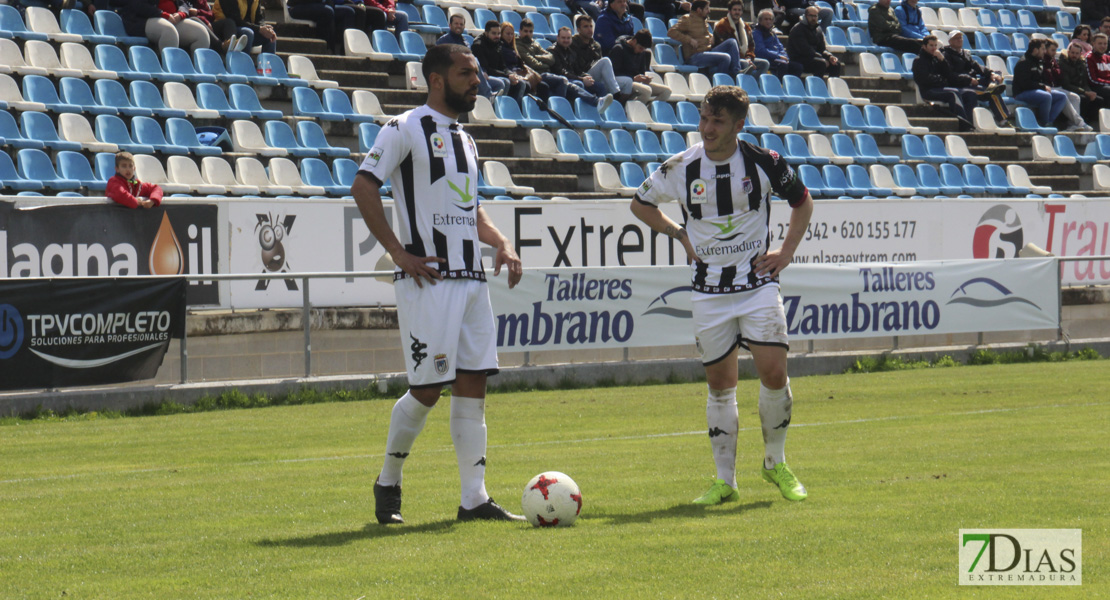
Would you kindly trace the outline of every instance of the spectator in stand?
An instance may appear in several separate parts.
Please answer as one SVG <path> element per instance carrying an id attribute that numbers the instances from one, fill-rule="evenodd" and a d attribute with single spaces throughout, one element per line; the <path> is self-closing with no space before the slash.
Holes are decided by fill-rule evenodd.
<path id="1" fill-rule="evenodd" d="M 447 44 L 468 45 L 467 41 L 464 35 L 465 21 L 463 17 L 458 14 L 453 14 L 449 20 L 449 31 L 436 40 L 436 45 Z"/>
<path id="2" fill-rule="evenodd" d="M 826 28 L 832 24 L 834 13 L 833 9 L 817 7 L 816 0 L 782 0 L 780 3 L 785 11 L 785 22 L 789 24 L 795 24 L 804 22 L 804 15 L 810 7 L 817 8 L 819 12 L 819 21 L 821 26 Z"/>
<path id="3" fill-rule="evenodd" d="M 1051 126 L 1067 105 L 1067 96 L 1062 92 L 1053 91 L 1045 82 L 1044 73 L 1044 40 L 1037 39 L 1029 41 L 1029 46 L 1025 54 L 1015 67 L 1013 74 L 1013 86 L 1014 98 L 1031 105 L 1043 126 Z"/>
<path id="4" fill-rule="evenodd" d="M 617 38 L 624 36 L 630 36 L 634 34 L 633 25 L 628 10 L 629 0 L 610 0 L 608 7 L 596 20 L 595 38 L 601 46 L 602 52 L 608 53 L 614 45 Z"/>
<path id="5" fill-rule="evenodd" d="M 356 17 L 356 11 L 349 5 L 340 6 L 331 4 L 328 0 L 287 0 L 289 15 L 295 19 L 309 20 L 315 23 L 317 38 L 325 41 L 331 53 L 337 55 L 342 55 L 344 51 L 342 32 L 349 26 L 353 24 Z"/>
<path id="6" fill-rule="evenodd" d="M 868 11 L 868 31 L 875 44 L 889 47 L 900 53 L 920 53 L 923 41 L 902 36 L 902 26 L 896 13 L 890 6 L 891 0 L 879 0 Z"/>
<path id="7" fill-rule="evenodd" d="M 895 9 L 895 13 L 901 25 L 901 36 L 913 40 L 921 40 L 930 33 L 924 24 L 921 11 L 917 5 L 919 0 L 902 0 L 899 7 Z"/>
<path id="8" fill-rule="evenodd" d="M 613 69 L 618 81 L 623 77 L 631 78 L 634 82 L 632 88 L 635 99 L 645 103 L 652 101 L 665 101 L 670 97 L 671 91 L 667 86 L 656 83 L 647 75 L 651 59 L 650 46 L 652 42 L 652 36 L 646 28 L 638 31 L 632 36 L 621 36 L 609 51 L 608 57 L 612 63 Z"/>
<path id="9" fill-rule="evenodd" d="M 805 72 L 811 73 L 819 77 L 839 76 L 841 69 L 839 61 L 832 53 L 827 50 L 823 30 L 819 25 L 819 9 L 815 6 L 811 6 L 806 9 L 803 21 L 791 29 L 788 39 L 787 50 L 790 60 L 801 63 Z"/>
<path id="10" fill-rule="evenodd" d="M 163 195 L 162 189 L 156 184 L 140 182 L 135 175 L 135 166 L 133 155 L 128 152 L 118 152 L 115 156 L 115 163 L 116 173 L 107 181 L 106 196 L 121 205 L 130 208 L 151 208 L 160 205 Z"/>
<path id="11" fill-rule="evenodd" d="M 587 67 L 588 61 L 581 61 L 572 47 L 573 36 L 569 27 L 562 27 L 558 30 L 556 44 L 550 49 L 555 60 L 552 70 L 555 74 L 565 77 L 572 83 L 585 89 L 592 94 L 601 98 L 598 106 L 599 112 L 603 112 L 613 100 L 614 96 L 620 92 L 620 86 L 612 72 L 611 62 L 607 77 L 596 79 L 589 73 Z"/>
<path id="12" fill-rule="evenodd" d="M 594 86 L 590 91 L 598 95 L 609 93 L 619 96 L 622 101 L 627 100 L 633 92 L 634 84 L 632 77 L 617 77 L 610 59 L 602 54 L 601 47 L 594 38 L 594 22 L 588 15 L 578 15 L 575 20 L 577 32 L 571 39 L 570 49 L 574 54 L 577 64 L 575 68 L 578 72 L 584 72 L 595 81 Z"/>
<path id="13" fill-rule="evenodd" d="M 734 78 L 741 70 L 738 44 L 734 38 L 728 38 L 717 46 L 713 46 L 714 36 L 710 31 L 708 23 L 709 5 L 708 0 L 694 0 L 691 5 L 691 12 L 681 17 L 668 31 L 668 36 L 681 43 L 683 57 L 687 64 L 696 66 L 701 70 L 710 74 L 724 73 Z"/>
<path id="14" fill-rule="evenodd" d="M 227 44 L 226 48 L 230 50 L 248 50 L 256 46 L 261 46 L 261 52 L 275 53 L 277 37 L 272 26 L 263 22 L 262 15 L 261 0 L 216 0 L 213 6 L 213 28 L 219 40 Z"/>
<path id="15" fill-rule="evenodd" d="M 522 79 L 527 82 L 529 91 L 545 100 L 553 93 L 548 84 L 544 82 L 540 74 L 530 67 L 523 63 L 516 46 L 516 35 L 514 26 L 508 22 L 502 22 L 501 27 L 501 52 L 507 69 Z"/>
<path id="16" fill-rule="evenodd" d="M 186 22 L 188 14 L 176 12 L 176 7 L 171 1 L 167 8 L 171 9 L 168 13 L 161 8 L 159 0 L 119 0 L 114 6 L 123 21 L 125 30 L 129 36 L 146 36 L 160 50 L 171 47 L 181 47 L 184 42 L 190 48 L 208 47 L 208 37 L 202 26 L 194 22 Z"/>
<path id="17" fill-rule="evenodd" d="M 923 45 L 912 67 L 914 79 L 922 99 L 946 102 L 958 120 L 960 131 L 970 131 L 974 129 L 972 112 L 979 102 L 976 90 L 969 88 L 959 88 L 952 85 L 954 78 L 947 60 L 939 50 L 936 36 L 929 35 L 923 41 Z"/>
<path id="18" fill-rule="evenodd" d="M 1097 27 L 1104 17 L 1110 16 L 1110 3 L 1106 0 L 1080 0 L 1080 8 L 1081 22 L 1090 24 L 1093 27 Z"/>
<path id="19" fill-rule="evenodd" d="M 522 62 L 535 72 L 539 73 L 542 81 L 548 85 L 552 93 L 563 97 L 572 102 L 580 97 L 587 104 L 598 107 L 601 112 L 612 102 L 613 98 L 611 94 L 601 98 L 589 92 L 583 87 L 554 71 L 556 60 L 552 52 L 546 50 L 537 43 L 534 38 L 534 23 L 526 17 L 521 23 L 520 35 L 516 38 L 516 50 Z M 566 31 L 569 37 L 569 27 Z"/>
<path id="20" fill-rule="evenodd" d="M 786 50 L 778 38 L 774 27 L 775 15 L 771 9 L 763 9 L 758 15 L 758 21 L 756 27 L 752 29 L 756 57 L 768 61 L 770 71 L 780 79 L 787 74 L 798 76 L 802 74 L 804 68 L 802 64 L 791 60 Z"/>
<path id="21" fill-rule="evenodd" d="M 1072 43 L 1078 43 L 1081 49 L 1083 58 L 1085 58 L 1091 52 L 1092 48 L 1090 42 L 1090 38 L 1092 34 L 1090 26 L 1084 24 L 1080 24 L 1075 28 L 1071 39 Z"/>
<path id="22" fill-rule="evenodd" d="M 456 13 L 449 18 L 449 31 L 436 40 L 436 45 L 454 44 L 470 47 L 464 33 L 465 25 L 464 18 Z M 501 93 L 507 85 L 507 80 L 489 78 L 479 63 L 479 83 L 478 94 L 490 98 Z M 497 29 L 499 38 L 499 24 Z"/>
<path id="23" fill-rule="evenodd" d="M 393 28 L 395 35 L 399 38 L 401 33 L 408 30 L 408 18 L 406 13 L 396 10 L 396 0 L 363 0 L 367 9 L 367 31 L 372 31 Z"/>
<path id="24" fill-rule="evenodd" d="M 965 35 L 959 29 L 951 34 L 949 44 L 941 51 L 948 64 L 953 78 L 951 82 L 954 87 L 975 89 L 979 102 L 986 102 L 996 120 L 1004 127 L 1008 127 L 1010 115 L 1003 98 L 1005 87 L 1002 76 L 984 67 L 974 60 L 971 55 L 964 47 Z"/>
<path id="25" fill-rule="evenodd" d="M 1092 42 L 1093 51 L 1087 56 L 1087 66 L 1090 88 L 1101 98 L 1104 105 L 1110 104 L 1110 55 L 1106 54 L 1108 41 L 1108 37 L 1101 33 L 1093 35 Z"/>
<path id="26" fill-rule="evenodd" d="M 483 34 L 476 39 L 471 46 L 471 50 L 479 63 L 480 71 L 488 76 L 489 93 L 507 93 L 519 103 L 528 90 L 528 83 L 509 69 L 505 63 L 501 39 L 501 24 L 494 20 L 490 20 L 485 23 Z M 479 94 L 483 91 L 480 83 Z"/>
<path id="27" fill-rule="evenodd" d="M 1065 90 L 1077 94 L 1080 98 L 1080 114 L 1086 123 L 1096 122 L 1098 110 L 1108 105 L 1099 95 L 1091 89 L 1087 69 L 1087 63 L 1083 55 L 1082 46 L 1075 40 L 1068 47 L 1066 55 L 1059 59 L 1062 86 Z"/>
<path id="28" fill-rule="evenodd" d="M 1044 44 L 1044 52 L 1043 65 L 1044 81 L 1051 91 L 1062 93 L 1068 98 L 1063 113 L 1069 123 L 1067 131 L 1091 131 L 1092 129 L 1083 119 L 1081 115 L 1081 100 L 1079 95 L 1064 88 L 1064 82 L 1062 74 L 1062 69 L 1058 60 L 1057 51 L 1058 45 L 1052 39 L 1045 39 Z"/>
<path id="29" fill-rule="evenodd" d="M 728 39 L 732 39 L 736 41 L 741 59 L 741 70 L 747 66 L 745 62 L 754 65 L 755 75 L 759 75 L 768 72 L 770 65 L 768 60 L 756 57 L 754 40 L 751 26 L 743 21 L 744 0 L 730 0 L 727 15 L 715 23 L 713 30 L 714 34 L 714 47 L 718 46 Z"/>
<path id="30" fill-rule="evenodd" d="M 1106 16 L 1101 19 L 1098 26 L 1099 32 L 1105 35 L 1110 36 L 1110 16 Z"/>
<path id="31" fill-rule="evenodd" d="M 567 6 L 571 13 L 584 13 L 589 16 L 592 20 L 596 20 L 601 14 L 603 5 L 602 0 L 566 0 Z"/>
<path id="32" fill-rule="evenodd" d="M 684 0 L 644 0 L 643 4 L 645 13 L 654 13 L 661 16 L 662 21 L 666 23 L 675 18 L 688 13 L 692 10 L 691 6 L 691 2 Z"/>
<path id="33" fill-rule="evenodd" d="M 190 52 L 203 48 L 210 48 L 219 41 L 215 39 L 215 33 L 210 34 L 210 30 L 206 23 L 198 17 L 200 13 L 198 9 L 183 1 L 171 0 L 160 0 L 159 9 L 170 19 L 178 33 L 179 45 Z"/>

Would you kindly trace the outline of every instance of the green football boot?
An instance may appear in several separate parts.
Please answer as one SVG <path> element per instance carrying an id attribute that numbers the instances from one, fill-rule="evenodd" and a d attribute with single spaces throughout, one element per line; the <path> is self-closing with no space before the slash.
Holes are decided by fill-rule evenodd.
<path id="1" fill-rule="evenodd" d="M 707 492 L 693 501 L 693 504 L 704 505 L 715 505 L 727 502 L 735 502 L 739 500 L 738 490 L 721 479 L 710 478 L 713 483 Z"/>
<path id="2" fill-rule="evenodd" d="M 784 498 L 793 501 L 803 501 L 808 495 L 805 487 L 798 480 L 785 462 L 776 464 L 773 469 L 762 468 L 762 475 L 764 480 L 770 483 L 778 486 L 780 491 Z"/>

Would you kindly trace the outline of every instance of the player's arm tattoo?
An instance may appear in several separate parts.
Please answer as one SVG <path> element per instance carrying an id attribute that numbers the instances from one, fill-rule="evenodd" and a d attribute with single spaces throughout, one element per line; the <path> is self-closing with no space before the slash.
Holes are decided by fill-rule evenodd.
<path id="1" fill-rule="evenodd" d="M 667 225 L 662 233 L 672 238 L 680 240 L 688 236 L 686 229 L 682 227 L 677 227 L 673 225 Z"/>

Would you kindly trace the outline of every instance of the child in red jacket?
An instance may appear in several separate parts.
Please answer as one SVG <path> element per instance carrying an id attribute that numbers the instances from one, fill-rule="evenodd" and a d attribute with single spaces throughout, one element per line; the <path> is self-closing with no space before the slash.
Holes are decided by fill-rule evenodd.
<path id="1" fill-rule="evenodd" d="M 135 176 L 135 165 L 132 154 L 128 152 L 118 152 L 115 157 L 116 174 L 107 181 L 106 195 L 117 203 L 130 208 L 150 208 L 160 205 L 163 195 L 162 189 L 157 184 L 141 183 Z"/>

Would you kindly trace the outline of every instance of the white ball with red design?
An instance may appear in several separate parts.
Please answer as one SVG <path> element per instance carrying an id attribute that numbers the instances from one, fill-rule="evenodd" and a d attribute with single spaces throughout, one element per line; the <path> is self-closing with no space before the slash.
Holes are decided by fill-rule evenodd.
<path id="1" fill-rule="evenodd" d="M 549 471 L 538 475 L 526 484 L 522 499 L 523 514 L 534 527 L 564 527 L 573 525 L 581 510 L 582 497 L 578 486 L 570 477 L 561 472 Z"/>

